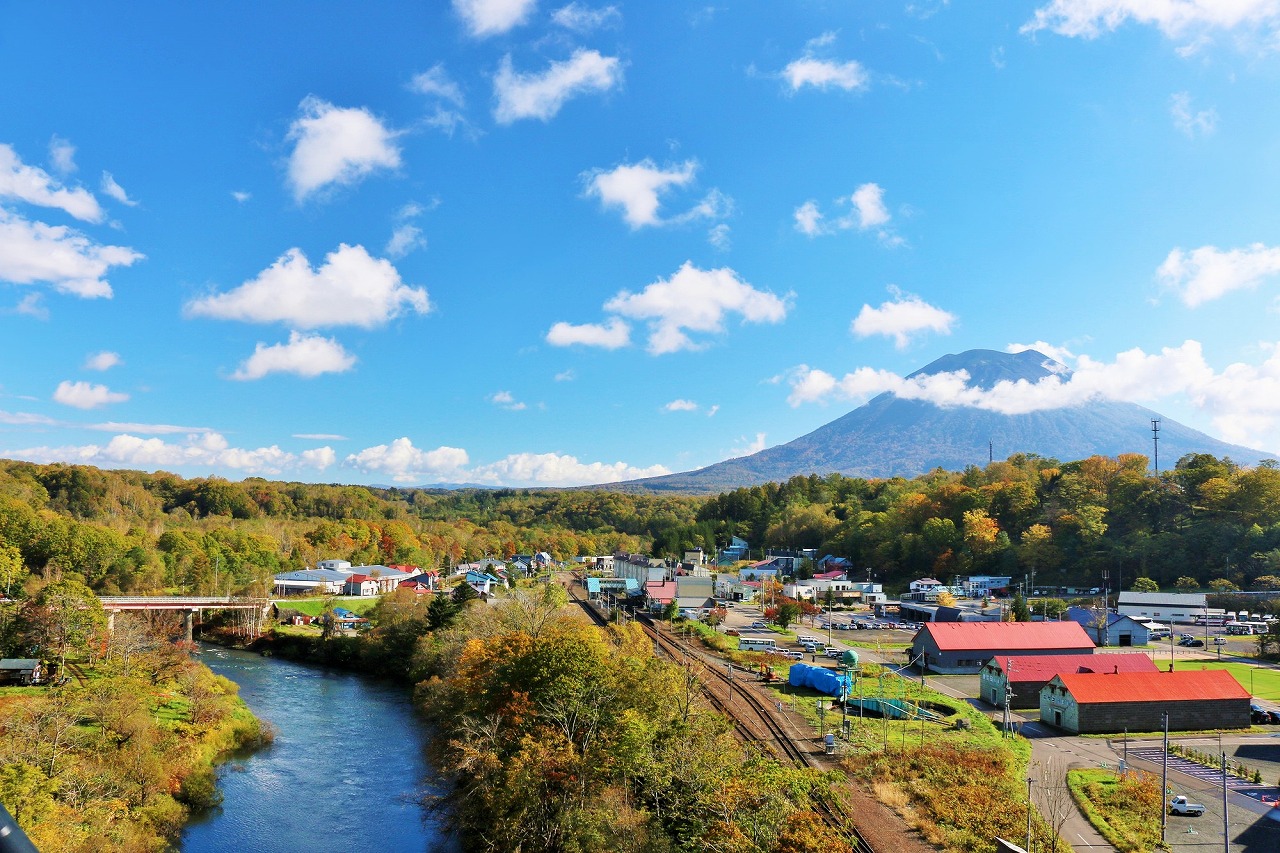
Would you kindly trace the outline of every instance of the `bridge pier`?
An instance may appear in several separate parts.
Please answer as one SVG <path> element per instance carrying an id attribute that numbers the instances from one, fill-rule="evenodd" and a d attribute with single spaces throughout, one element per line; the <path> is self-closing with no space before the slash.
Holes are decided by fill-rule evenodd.
<path id="1" fill-rule="evenodd" d="M 107 625 L 108 635 L 112 636 L 114 632 L 114 625 L 116 614 L 120 612 L 119 610 L 113 609 L 107 611 Z"/>
<path id="2" fill-rule="evenodd" d="M 194 638 L 193 632 L 195 615 L 198 611 L 193 609 L 184 612 L 184 624 L 185 640 L 192 643 Z"/>

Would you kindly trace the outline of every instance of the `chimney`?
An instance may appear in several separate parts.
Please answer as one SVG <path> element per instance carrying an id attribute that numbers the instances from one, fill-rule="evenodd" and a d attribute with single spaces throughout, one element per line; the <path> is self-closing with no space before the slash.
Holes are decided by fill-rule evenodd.
<path id="1" fill-rule="evenodd" d="M 1118 665 L 1113 665 L 1113 674 L 1117 674 L 1118 676 Z"/>

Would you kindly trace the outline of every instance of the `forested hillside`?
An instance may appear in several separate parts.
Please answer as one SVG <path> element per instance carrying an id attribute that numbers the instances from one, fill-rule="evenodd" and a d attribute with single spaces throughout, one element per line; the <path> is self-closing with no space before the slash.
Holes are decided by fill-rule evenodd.
<path id="1" fill-rule="evenodd" d="M 1146 576 L 1168 586 L 1180 578 L 1225 579 L 1245 588 L 1257 578 L 1280 575 L 1280 468 L 1269 462 L 1247 469 L 1208 455 L 1185 456 L 1172 470 L 1153 477 L 1145 456 L 1095 457 L 1070 463 L 1028 455 L 960 472 L 935 471 L 912 480 L 812 476 L 724 493 L 710 498 L 568 490 L 420 490 L 273 482 L 255 478 L 239 482 L 74 466 L 0 462 L 0 591 L 14 597 L 34 593 L 43 581 L 72 574 L 100 593 L 263 593 L 275 572 L 312 565 L 318 558 L 447 567 L 466 560 L 546 550 L 559 559 L 624 550 L 671 557 L 697 545 L 710 552 L 736 535 L 748 540 L 757 556 L 765 547 L 805 547 L 846 557 L 895 590 L 920 575 L 983 573 L 1019 576 L 1034 569 L 1041 583 L 1096 583 L 1105 568 L 1115 580 Z"/>

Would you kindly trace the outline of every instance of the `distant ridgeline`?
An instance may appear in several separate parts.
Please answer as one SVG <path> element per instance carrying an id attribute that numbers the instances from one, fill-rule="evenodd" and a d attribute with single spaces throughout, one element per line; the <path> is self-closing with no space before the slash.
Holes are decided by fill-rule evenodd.
<path id="1" fill-rule="evenodd" d="M 739 536 L 758 559 L 766 548 L 811 549 L 849 559 L 859 577 L 869 570 L 893 592 L 915 579 L 977 573 L 1017 577 L 1035 571 L 1042 584 L 1100 586 L 1104 568 L 1112 585 L 1144 575 L 1167 587 L 1186 577 L 1202 583 L 1221 578 L 1244 587 L 1260 576 L 1280 575 L 1280 470 L 1267 462 L 1248 469 L 1209 454 L 1188 454 L 1155 477 L 1145 455 L 1095 456 L 1068 463 L 1027 453 L 957 472 L 936 470 L 909 480 L 814 475 L 732 490 L 713 497 L 586 490 L 465 490 L 450 492 L 273 482 L 264 480 L 183 479 L 173 475 L 0 461 L 0 591 L 19 599 L 36 595 L 47 579 L 78 576 L 98 594 L 268 594 L 272 575 L 336 558 L 359 564 L 405 565 L 444 569 L 486 557 L 548 551 L 557 561 L 620 552 L 677 558 L 696 547 L 713 554 Z"/>

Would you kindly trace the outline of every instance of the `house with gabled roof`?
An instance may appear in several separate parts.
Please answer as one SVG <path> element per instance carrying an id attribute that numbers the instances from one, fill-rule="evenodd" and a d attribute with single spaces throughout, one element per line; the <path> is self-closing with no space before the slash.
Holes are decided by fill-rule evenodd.
<path id="1" fill-rule="evenodd" d="M 1149 656 L 1140 652 L 1126 652 L 1088 655 L 1035 655 L 997 656 L 988 661 L 981 671 L 980 686 L 981 698 L 996 705 L 1002 705 L 1008 692 L 1011 708 L 1024 709 L 1039 707 L 1041 690 L 1055 675 L 1066 672 L 1109 672 L 1114 674 L 1136 672 L 1154 672 L 1159 669 Z"/>
<path id="2" fill-rule="evenodd" d="M 1094 653 L 1094 643 L 1076 622 L 926 622 L 916 634 L 912 644 L 911 654 L 925 670 L 943 674 L 977 674 L 992 657 L 1040 654 L 1089 655 Z"/>
<path id="3" fill-rule="evenodd" d="M 1178 670 L 1173 672 L 1135 673 L 1062 673 L 1054 676 L 1040 692 L 1040 721 L 1075 734 L 1161 731 L 1164 713 L 1168 713 L 1168 728 L 1172 731 L 1200 731 L 1228 728 L 1245 729 L 1250 726 L 1250 695 L 1230 673 L 1222 670 Z"/>

